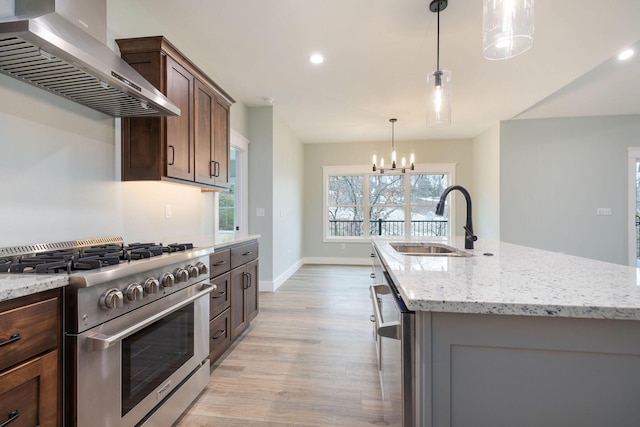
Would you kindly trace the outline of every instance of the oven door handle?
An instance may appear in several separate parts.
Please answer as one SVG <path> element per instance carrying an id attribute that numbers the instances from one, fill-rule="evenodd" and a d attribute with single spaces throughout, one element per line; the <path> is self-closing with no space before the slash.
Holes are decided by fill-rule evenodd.
<path id="1" fill-rule="evenodd" d="M 378 335 L 389 338 L 399 340 L 402 338 L 401 331 L 401 325 L 399 321 L 383 322 L 380 307 L 380 301 L 378 297 L 379 294 L 390 294 L 390 288 L 385 284 L 377 284 L 370 286 L 370 290 L 374 311 L 374 319 Z"/>
<path id="2" fill-rule="evenodd" d="M 216 284 L 204 284 L 201 290 L 182 301 L 155 314 L 138 323 L 131 326 L 113 335 L 106 335 L 96 332 L 88 334 L 86 338 L 86 347 L 87 351 L 101 351 L 110 348 L 129 336 L 143 329 L 153 323 L 182 308 L 196 300 L 208 294 L 217 289 Z"/>

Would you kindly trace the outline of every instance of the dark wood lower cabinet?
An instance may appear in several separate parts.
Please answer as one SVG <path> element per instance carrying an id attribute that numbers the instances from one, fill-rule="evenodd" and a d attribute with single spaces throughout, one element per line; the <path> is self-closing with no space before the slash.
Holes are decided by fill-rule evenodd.
<path id="1" fill-rule="evenodd" d="M 60 291 L 57 289 L 10 300 L 0 303 L 0 426 L 14 427 L 27 426 L 54 427 L 62 424 L 61 391 L 61 359 L 59 351 L 62 333 Z"/>
<path id="2" fill-rule="evenodd" d="M 26 426 L 58 426 L 58 351 L 51 351 L 42 356 L 36 357 L 27 361 L 0 374 L 0 424 L 13 427 Z"/>
<path id="3" fill-rule="evenodd" d="M 258 309 L 258 260 L 256 259 L 231 271 L 230 277 L 231 291 L 231 321 L 232 341 L 241 335 L 248 326 L 250 321 L 257 315 Z"/>
<path id="4" fill-rule="evenodd" d="M 210 322 L 210 360 L 212 361 L 216 360 L 228 349 L 231 344 L 230 317 L 230 310 L 228 307 L 224 312 L 220 314 Z"/>
<path id="5" fill-rule="evenodd" d="M 258 287 L 259 277 L 258 244 L 256 240 L 244 244 L 232 245 L 228 248 L 219 248 L 210 258 L 210 269 L 212 277 L 210 282 L 216 285 L 217 289 L 211 294 L 210 307 L 210 360 L 213 368 L 213 364 L 247 328 L 251 322 L 258 314 Z"/>

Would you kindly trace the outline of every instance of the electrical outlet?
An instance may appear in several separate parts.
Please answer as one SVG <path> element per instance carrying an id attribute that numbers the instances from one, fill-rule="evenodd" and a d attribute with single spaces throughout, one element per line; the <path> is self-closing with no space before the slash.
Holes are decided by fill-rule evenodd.
<path id="1" fill-rule="evenodd" d="M 256 211 L 256 216 L 259 217 L 264 217 L 265 215 L 265 209 L 263 208 L 257 208 Z"/>
<path id="2" fill-rule="evenodd" d="M 601 216 L 608 216 L 612 215 L 612 209 L 610 208 L 597 208 L 596 213 L 596 215 Z"/>
<path id="3" fill-rule="evenodd" d="M 165 219 L 171 219 L 172 217 L 172 205 L 168 204 L 166 204 L 165 207 Z"/>

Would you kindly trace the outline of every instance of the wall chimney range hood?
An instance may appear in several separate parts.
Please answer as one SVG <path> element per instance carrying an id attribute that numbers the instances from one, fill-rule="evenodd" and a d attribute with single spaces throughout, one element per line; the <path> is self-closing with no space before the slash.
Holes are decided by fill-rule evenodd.
<path id="1" fill-rule="evenodd" d="M 0 72 L 101 112 L 116 117 L 169 116 L 180 115 L 180 109 L 170 101 L 106 45 L 106 0 L 18 0 L 12 5 L 5 0 L 0 0 Z M 12 16 L 6 16 L 7 9 Z"/>

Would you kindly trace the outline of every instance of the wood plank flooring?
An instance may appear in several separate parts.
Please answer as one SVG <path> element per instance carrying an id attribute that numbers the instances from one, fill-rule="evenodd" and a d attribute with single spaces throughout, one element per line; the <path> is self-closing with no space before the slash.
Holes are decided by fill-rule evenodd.
<path id="1" fill-rule="evenodd" d="M 353 266 L 328 266 L 308 265 L 303 267 L 275 292 L 260 294 L 260 313 L 244 336 L 233 345 L 216 367 L 206 390 L 175 425 L 181 427 L 204 426 L 239 427 L 342 426 L 349 427 L 385 425 L 382 400 L 370 319 L 371 303 L 368 292 L 370 268 Z"/>

